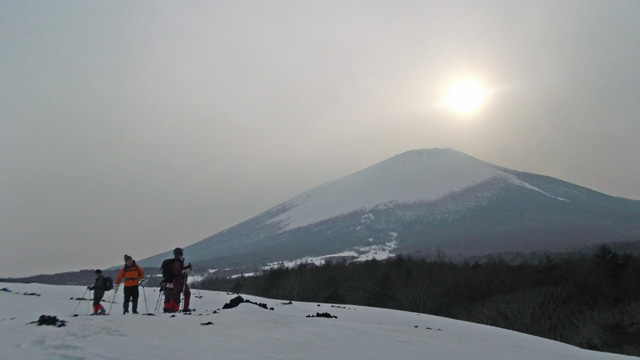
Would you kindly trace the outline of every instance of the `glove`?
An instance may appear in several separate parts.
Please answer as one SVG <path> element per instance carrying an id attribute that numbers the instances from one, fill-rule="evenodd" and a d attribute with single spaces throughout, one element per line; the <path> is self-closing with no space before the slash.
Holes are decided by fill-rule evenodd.
<path id="1" fill-rule="evenodd" d="M 87 286 L 87 289 L 90 290 L 91 290 L 91 286 Z"/>
<path id="2" fill-rule="evenodd" d="M 119 287 L 119 284 L 115 284 L 114 287 L 114 291 L 117 292 Z"/>
<path id="3" fill-rule="evenodd" d="M 140 279 L 139 282 L 140 285 L 144 283 L 145 281 L 145 279 Z"/>
<path id="4" fill-rule="evenodd" d="M 192 269 L 192 265 L 190 262 L 186 268 L 191 269 Z"/>

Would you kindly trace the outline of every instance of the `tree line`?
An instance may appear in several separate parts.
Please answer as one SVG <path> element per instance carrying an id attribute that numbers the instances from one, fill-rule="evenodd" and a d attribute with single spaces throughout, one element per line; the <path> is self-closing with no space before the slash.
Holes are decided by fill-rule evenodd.
<path id="1" fill-rule="evenodd" d="M 338 262 L 321 265 L 303 264 L 293 268 L 276 268 L 257 276 L 234 278 L 212 277 L 203 280 L 199 286 L 205 289 L 238 293 L 285 300 L 371 306 L 429 314 L 494 326 L 560 341 L 588 349 L 632 355 L 640 355 L 640 258 L 635 255 L 614 252 L 608 245 L 602 245 L 592 254 L 571 256 L 566 258 L 548 257 L 534 263 L 511 264 L 498 256 L 482 262 L 455 263 L 444 259 L 430 260 L 399 256 L 383 261 L 374 260 L 356 263 Z"/>

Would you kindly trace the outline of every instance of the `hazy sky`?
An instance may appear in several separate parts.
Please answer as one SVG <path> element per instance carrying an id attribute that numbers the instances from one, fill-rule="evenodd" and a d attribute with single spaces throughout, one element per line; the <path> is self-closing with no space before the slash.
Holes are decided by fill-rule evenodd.
<path id="1" fill-rule="evenodd" d="M 260 213 L 312 187 L 349 174 L 403 152 L 414 149 L 449 147 L 500 166 L 554 177 L 612 195 L 640 200 L 640 1 L 423 1 L 153 1 L 2 1 L 0 9 L 0 276 L 19 276 L 112 266 L 121 262 L 125 252 L 138 259 L 196 242 Z M 463 116 L 440 106 L 454 80 L 472 77 L 490 89 L 489 96 L 477 112 Z"/>

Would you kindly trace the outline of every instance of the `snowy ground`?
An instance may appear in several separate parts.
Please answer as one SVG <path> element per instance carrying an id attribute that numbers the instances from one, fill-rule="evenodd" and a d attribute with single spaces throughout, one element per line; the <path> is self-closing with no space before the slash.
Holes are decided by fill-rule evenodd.
<path id="1" fill-rule="evenodd" d="M 121 315 L 122 294 L 118 292 L 111 316 L 86 316 L 89 308 L 87 301 L 70 300 L 82 296 L 85 288 L 76 286 L 0 283 L 0 287 L 10 291 L 0 291 L 0 359 L 291 359 L 413 359 L 448 360 L 457 359 L 582 360 L 627 359 L 631 357 L 588 351 L 560 343 L 514 332 L 427 315 L 357 306 L 334 306 L 327 304 L 296 303 L 285 305 L 286 301 L 271 300 L 248 296 L 243 298 L 274 308 L 270 311 L 246 302 L 234 309 L 220 310 L 234 295 L 200 290 L 201 298 L 192 297 L 192 306 L 198 310 L 191 315 L 178 314 L 174 316 L 160 313 L 155 316 Z M 68 322 L 64 327 L 40 326 L 33 324 L 42 314 L 55 316 Z M 145 289 L 148 311 L 152 312 L 158 298 L 157 289 Z M 328 313 L 338 318 L 306 318 L 317 313 Z M 145 312 L 145 300 L 141 290 L 139 310 Z M 78 304 L 78 317 L 70 316 Z M 111 299 L 114 292 L 108 292 L 106 298 Z"/>

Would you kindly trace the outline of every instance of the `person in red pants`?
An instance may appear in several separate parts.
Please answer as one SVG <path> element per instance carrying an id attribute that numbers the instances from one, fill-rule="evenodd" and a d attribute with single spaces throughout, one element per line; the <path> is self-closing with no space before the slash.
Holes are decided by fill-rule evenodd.
<path id="1" fill-rule="evenodd" d="M 183 312 L 190 312 L 190 290 L 187 282 L 188 278 L 187 269 L 191 269 L 192 267 L 191 263 L 185 266 L 184 263 L 183 250 L 177 247 L 174 251 L 174 256 L 173 271 L 174 275 L 173 279 L 173 283 L 172 297 L 168 306 L 171 312 L 175 312 L 179 311 L 181 298 L 182 293 L 184 295 Z"/>
<path id="2" fill-rule="evenodd" d="M 93 315 L 104 315 L 105 311 L 104 307 L 100 303 L 106 290 L 105 278 L 102 274 L 102 271 L 99 269 L 95 270 L 96 278 L 95 282 L 93 286 L 88 286 L 87 289 L 94 291 L 93 308 Z"/>

